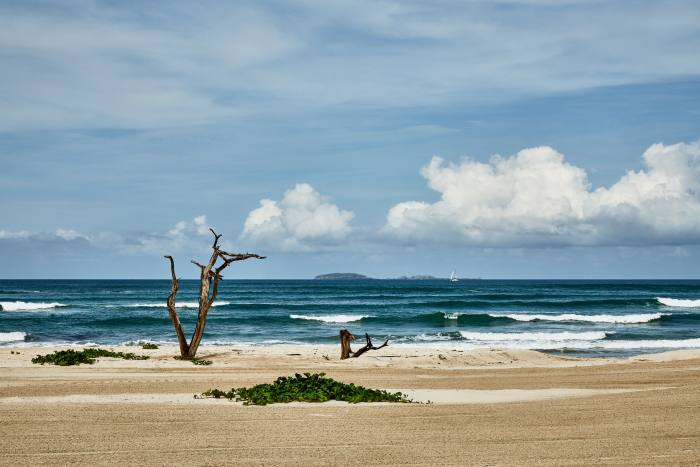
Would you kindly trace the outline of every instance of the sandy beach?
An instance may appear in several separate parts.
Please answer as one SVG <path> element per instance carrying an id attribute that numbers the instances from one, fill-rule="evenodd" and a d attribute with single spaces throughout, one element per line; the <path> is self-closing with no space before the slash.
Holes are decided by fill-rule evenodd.
<path id="1" fill-rule="evenodd" d="M 101 358 L 96 364 L 66 367 L 32 365 L 32 356 L 59 348 L 0 348 L 0 462 L 4 465 L 80 464 L 309 465 L 686 465 L 700 463 L 700 351 L 679 351 L 621 359 L 584 359 L 549 355 L 527 350 L 490 350 L 456 351 L 391 346 L 356 359 L 340 362 L 337 347 L 311 346 L 234 347 L 202 346 L 199 357 L 213 360 L 213 365 L 201 367 L 173 359 L 175 347 L 145 350 L 133 346 L 112 348 L 151 355 L 148 361 L 129 361 Z M 306 371 L 321 371 L 336 379 L 375 388 L 402 390 L 414 399 L 432 404 L 293 404 L 258 407 L 211 399 L 196 399 L 192 396 L 214 387 L 223 389 L 272 381 L 275 377 Z"/>

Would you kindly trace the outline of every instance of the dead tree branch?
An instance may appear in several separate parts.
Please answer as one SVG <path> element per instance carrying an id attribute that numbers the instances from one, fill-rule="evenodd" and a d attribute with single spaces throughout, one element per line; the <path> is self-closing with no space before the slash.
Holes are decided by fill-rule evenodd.
<path id="1" fill-rule="evenodd" d="M 221 238 L 222 234 L 218 234 L 211 228 L 208 229 L 212 232 L 212 233 L 214 236 L 214 241 L 212 247 L 215 251 L 217 248 L 219 239 Z"/>
<path id="2" fill-rule="evenodd" d="M 365 333 L 366 345 L 353 352 L 350 346 L 352 340 L 358 339 L 348 331 L 344 329 L 339 334 L 341 346 L 341 359 L 353 358 L 357 358 L 369 350 L 378 350 L 388 345 L 388 338 L 381 346 L 374 346 L 368 333 Z"/>

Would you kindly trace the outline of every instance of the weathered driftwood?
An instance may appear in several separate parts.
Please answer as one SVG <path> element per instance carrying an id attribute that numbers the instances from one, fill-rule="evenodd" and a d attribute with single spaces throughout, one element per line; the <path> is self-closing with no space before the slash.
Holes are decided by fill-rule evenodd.
<path id="1" fill-rule="evenodd" d="M 356 358 L 370 350 L 378 350 L 388 345 L 388 340 L 378 347 L 373 345 L 369 336 L 367 333 L 365 333 L 366 345 L 353 352 L 350 347 L 351 341 L 356 340 L 355 336 L 345 329 L 342 329 L 339 334 L 341 346 L 341 359 Z"/>
<path id="2" fill-rule="evenodd" d="M 179 286 L 179 281 L 176 276 L 173 256 L 165 255 L 169 259 L 172 279 L 171 291 L 167 300 L 168 312 L 175 329 L 178 340 L 181 356 L 191 358 L 195 357 L 199 345 L 203 336 L 207 315 L 216 298 L 218 291 L 219 281 L 223 279 L 221 272 L 233 262 L 246 260 L 251 258 L 264 259 L 266 257 L 250 253 L 229 253 L 220 249 L 218 242 L 222 235 L 210 229 L 215 238 L 212 246 L 213 252 L 207 264 L 203 265 L 193 260 L 191 262 L 200 268 L 199 307 L 197 320 L 193 336 L 188 344 L 176 310 L 176 296 Z M 217 264 L 220 259 L 221 263 Z"/>

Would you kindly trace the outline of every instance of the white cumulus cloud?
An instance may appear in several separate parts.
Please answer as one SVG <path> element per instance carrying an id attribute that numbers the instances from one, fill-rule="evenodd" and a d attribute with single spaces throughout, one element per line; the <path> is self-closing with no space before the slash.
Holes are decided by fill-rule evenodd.
<path id="1" fill-rule="evenodd" d="M 352 212 L 341 209 L 319 193 L 308 183 L 299 183 L 285 193 L 281 200 L 262 199 L 259 207 L 248 214 L 241 237 L 246 242 L 286 251 L 304 251 L 312 249 L 328 247 L 347 237 L 351 231 L 350 220 L 355 216 Z"/>
<path id="2" fill-rule="evenodd" d="M 618 245 L 671 244 L 700 243 L 700 142 L 670 145 L 654 144 L 643 153 L 644 170 L 629 171 L 612 186 L 593 189 L 584 170 L 566 162 L 564 156 L 549 146 L 525 149 L 510 157 L 493 156 L 488 164 L 466 159 L 459 164 L 446 164 L 440 157 L 434 157 L 421 173 L 432 189 L 440 193 L 441 199 L 434 203 L 415 201 L 402 202 L 389 209 L 383 233 L 412 242 L 431 240 L 481 246 Z"/>
<path id="3" fill-rule="evenodd" d="M 168 231 L 168 236 L 175 238 L 179 238 L 190 235 L 206 236 L 210 236 L 209 226 L 207 223 L 206 215 L 201 215 L 193 218 L 192 222 L 182 221 L 177 222 L 173 228 Z"/>

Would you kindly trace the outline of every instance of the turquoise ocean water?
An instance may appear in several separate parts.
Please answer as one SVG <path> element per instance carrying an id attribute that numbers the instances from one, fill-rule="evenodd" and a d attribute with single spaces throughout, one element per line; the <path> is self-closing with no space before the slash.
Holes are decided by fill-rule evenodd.
<path id="1" fill-rule="evenodd" d="M 210 311 L 203 344 L 336 344 L 338 331 L 344 327 L 357 334 L 368 332 L 378 341 L 389 337 L 392 345 L 417 345 L 449 349 L 488 347 L 524 348 L 584 355 L 618 355 L 700 347 L 700 281 L 551 281 L 441 280 L 419 281 L 393 280 L 337 281 L 290 280 L 242 280 L 224 282 L 215 307 Z M 0 346 L 46 345 L 60 343 L 92 343 L 110 345 L 141 341 L 175 343 L 173 330 L 165 307 L 170 281 L 145 280 L 0 280 Z M 182 280 L 178 298 L 179 314 L 189 334 L 196 316 L 197 281 Z"/>

